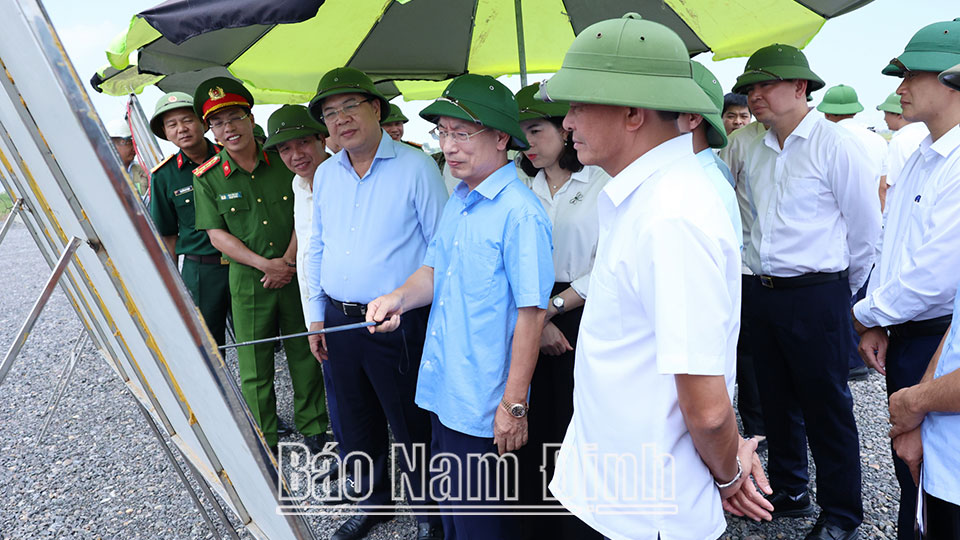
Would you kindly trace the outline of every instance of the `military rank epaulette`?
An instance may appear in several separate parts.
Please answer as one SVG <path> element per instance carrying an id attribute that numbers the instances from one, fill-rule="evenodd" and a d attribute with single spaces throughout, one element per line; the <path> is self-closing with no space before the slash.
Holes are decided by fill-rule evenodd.
<path id="1" fill-rule="evenodd" d="M 414 142 L 402 140 L 401 142 L 418 149 L 423 149 L 423 145 Z"/>
<path id="2" fill-rule="evenodd" d="M 204 163 L 193 170 L 193 174 L 198 177 L 204 174 L 220 161 L 220 155 L 215 155 Z"/>
<path id="3" fill-rule="evenodd" d="M 150 170 L 150 174 L 152 175 L 175 156 L 177 154 L 170 154 L 164 159 L 160 162 L 154 167 Z"/>

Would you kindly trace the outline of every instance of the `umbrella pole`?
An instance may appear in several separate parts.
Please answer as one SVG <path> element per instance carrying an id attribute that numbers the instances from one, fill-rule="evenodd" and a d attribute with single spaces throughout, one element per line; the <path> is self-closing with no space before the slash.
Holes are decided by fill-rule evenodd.
<path id="1" fill-rule="evenodd" d="M 519 67 L 521 82 L 521 87 L 527 87 L 527 73 L 525 55 L 525 49 L 523 25 L 522 14 L 521 0 L 514 0 L 516 21 Z"/>

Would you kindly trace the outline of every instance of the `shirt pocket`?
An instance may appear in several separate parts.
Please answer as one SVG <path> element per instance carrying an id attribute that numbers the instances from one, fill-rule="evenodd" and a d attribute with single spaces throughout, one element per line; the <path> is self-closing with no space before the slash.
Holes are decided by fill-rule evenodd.
<path id="1" fill-rule="evenodd" d="M 253 229 L 254 216 L 250 210 L 250 201 L 242 196 L 234 199 L 220 199 L 216 201 L 218 210 L 227 226 L 227 230 L 234 236 L 242 240 L 246 239 Z"/>
<path id="2" fill-rule="evenodd" d="M 469 302 L 478 302 L 487 298 L 495 287 L 495 276 L 502 265 L 500 250 L 492 246 L 475 244 L 469 246 L 469 249 L 461 249 L 460 255 L 462 263 L 460 268 L 463 273 L 459 278 L 461 282 L 464 296 Z"/>
<path id="3" fill-rule="evenodd" d="M 788 176 L 781 186 L 781 194 L 778 205 L 778 212 L 782 217 L 798 220 L 805 220 L 814 218 L 817 214 L 819 201 L 819 188 L 820 182 L 817 178 L 801 176 Z"/>
<path id="4" fill-rule="evenodd" d="M 173 203 L 176 209 L 178 219 L 180 223 L 190 228 L 194 228 L 195 218 L 194 193 L 192 189 L 188 191 L 182 191 L 178 190 L 174 192 Z"/>

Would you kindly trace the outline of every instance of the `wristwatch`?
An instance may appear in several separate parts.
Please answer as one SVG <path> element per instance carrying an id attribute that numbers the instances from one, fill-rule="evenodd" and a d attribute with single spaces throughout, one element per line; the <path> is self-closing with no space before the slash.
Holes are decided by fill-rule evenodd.
<path id="1" fill-rule="evenodd" d="M 722 490 L 727 488 L 735 484 L 741 477 L 743 472 L 739 456 L 737 456 L 736 459 L 738 470 L 734 478 L 728 482 L 721 484 L 715 480 L 715 484 L 718 489 Z"/>
<path id="2" fill-rule="evenodd" d="M 516 418 L 522 418 L 526 415 L 529 408 L 527 404 L 523 403 L 511 403 L 507 402 L 504 397 L 501 402 L 501 406 L 512 416 Z"/>
<path id="3" fill-rule="evenodd" d="M 565 310 L 564 304 L 565 304 L 563 297 L 557 295 L 551 299 L 551 303 L 556 310 L 558 314 L 562 314 Z"/>

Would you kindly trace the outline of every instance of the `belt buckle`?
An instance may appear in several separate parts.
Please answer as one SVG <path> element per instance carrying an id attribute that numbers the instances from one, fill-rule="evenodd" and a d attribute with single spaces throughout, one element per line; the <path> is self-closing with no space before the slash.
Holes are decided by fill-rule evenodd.
<path id="1" fill-rule="evenodd" d="M 765 275 L 761 275 L 760 278 L 761 284 L 765 287 L 770 288 L 774 288 L 773 280 L 772 276 Z"/>
<path id="2" fill-rule="evenodd" d="M 366 305 L 359 303 L 347 302 L 343 302 L 343 311 L 345 316 L 364 317 L 366 313 Z M 359 315 L 355 315 L 352 313 L 359 313 Z"/>

